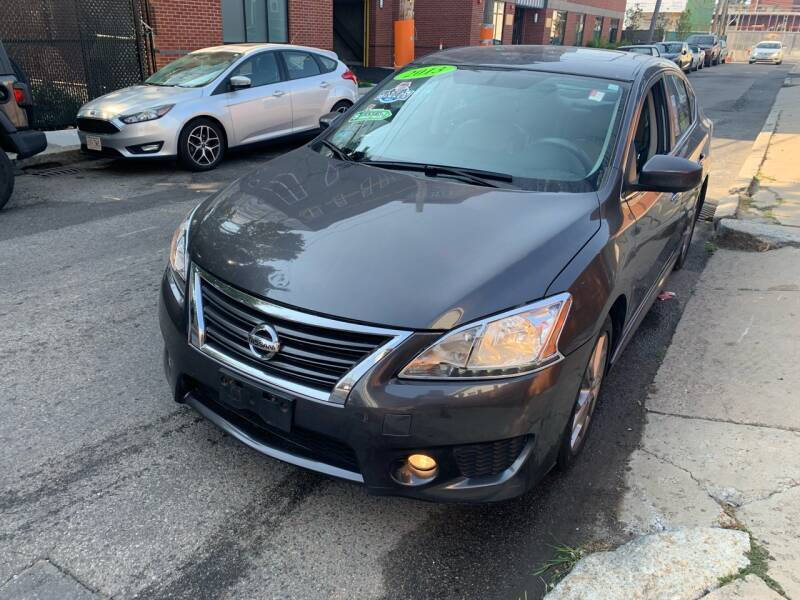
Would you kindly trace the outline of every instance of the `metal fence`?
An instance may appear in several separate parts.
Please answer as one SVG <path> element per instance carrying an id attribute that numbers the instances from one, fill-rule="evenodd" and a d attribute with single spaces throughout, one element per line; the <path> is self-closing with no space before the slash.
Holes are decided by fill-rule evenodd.
<path id="1" fill-rule="evenodd" d="M 58 128 L 74 124 L 77 110 L 85 101 L 141 81 L 153 71 L 154 61 L 149 9 L 145 0 L 2 0 L 0 11 L 0 36 L 10 56 L 24 71 L 32 88 L 35 102 L 34 126 L 45 129 Z"/>

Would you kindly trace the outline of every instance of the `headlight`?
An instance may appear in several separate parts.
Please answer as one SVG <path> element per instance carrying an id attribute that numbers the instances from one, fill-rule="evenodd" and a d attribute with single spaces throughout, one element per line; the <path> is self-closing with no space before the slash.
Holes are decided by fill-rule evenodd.
<path id="1" fill-rule="evenodd" d="M 127 124 L 132 124 L 140 122 L 155 120 L 160 118 L 170 111 L 174 104 L 170 104 L 146 109 L 142 111 L 119 117 L 121 121 Z"/>
<path id="2" fill-rule="evenodd" d="M 564 293 L 548 299 L 475 323 L 457 329 L 447 334 L 412 360 L 400 373 L 400 378 L 449 379 L 487 378 L 519 375 L 551 364 L 562 358 L 558 348 L 558 339 L 568 314 L 572 301 L 570 294 Z"/>
<path id="3" fill-rule="evenodd" d="M 188 235 L 190 222 L 196 208 L 189 213 L 189 214 L 177 227 L 171 239 L 169 261 L 170 267 L 173 275 L 181 290 L 185 289 L 185 284 L 188 273 L 188 266 L 189 262 L 187 254 Z"/>

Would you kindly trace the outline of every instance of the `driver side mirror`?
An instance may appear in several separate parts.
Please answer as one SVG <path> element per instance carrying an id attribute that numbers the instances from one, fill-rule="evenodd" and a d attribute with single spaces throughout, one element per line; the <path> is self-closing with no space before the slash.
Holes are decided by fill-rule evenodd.
<path id="1" fill-rule="evenodd" d="M 319 125 L 320 129 L 324 130 L 334 125 L 338 118 L 342 116 L 343 113 L 339 112 L 332 112 L 322 115 L 319 119 Z"/>
<path id="2" fill-rule="evenodd" d="M 700 163 L 683 158 L 666 155 L 655 155 L 646 162 L 636 182 L 628 184 L 626 188 L 630 191 L 645 191 L 675 193 L 688 191 L 700 185 L 704 169 Z"/>
<path id="3" fill-rule="evenodd" d="M 251 79 L 245 76 L 237 75 L 230 78 L 229 83 L 231 90 L 234 91 L 242 89 L 250 88 L 252 84 Z"/>
<path id="4" fill-rule="evenodd" d="M 688 50 L 685 48 L 683 48 L 681 53 L 684 55 L 688 53 Z"/>

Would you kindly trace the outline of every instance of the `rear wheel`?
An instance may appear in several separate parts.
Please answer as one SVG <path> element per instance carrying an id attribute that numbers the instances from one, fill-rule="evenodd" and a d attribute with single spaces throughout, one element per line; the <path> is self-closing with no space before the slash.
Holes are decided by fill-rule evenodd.
<path id="1" fill-rule="evenodd" d="M 335 112 L 342 113 L 346 112 L 352 105 L 352 102 L 345 100 L 341 100 L 335 104 L 332 108 L 331 112 Z"/>
<path id="2" fill-rule="evenodd" d="M 14 185 L 14 170 L 13 165 L 4 150 L 0 149 L 0 209 L 2 209 L 8 201 L 13 191 Z"/>
<path id="3" fill-rule="evenodd" d="M 182 165 L 193 171 L 204 171 L 214 169 L 223 158 L 225 151 L 225 137 L 222 128 L 212 120 L 204 118 L 198 118 L 188 123 L 183 129 L 179 138 L 178 157 Z"/>
<path id="4" fill-rule="evenodd" d="M 562 438 L 558 459 L 558 466 L 562 469 L 569 467 L 584 447 L 609 360 L 612 336 L 612 321 L 607 316 L 600 333 L 594 342 L 594 346 L 582 378 L 579 391 L 569 420 Z"/>

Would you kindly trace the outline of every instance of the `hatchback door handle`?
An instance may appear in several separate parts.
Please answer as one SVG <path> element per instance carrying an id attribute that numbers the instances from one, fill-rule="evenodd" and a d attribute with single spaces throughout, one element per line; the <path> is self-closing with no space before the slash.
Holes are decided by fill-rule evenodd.
<path id="1" fill-rule="evenodd" d="M 331 85 L 327 82 L 321 82 L 320 85 L 321 88 L 327 88 Z"/>
<path id="2" fill-rule="evenodd" d="M 284 95 L 285 93 L 286 92 L 279 90 L 277 90 L 273 92 L 273 96 L 278 97 L 280 97 Z"/>

